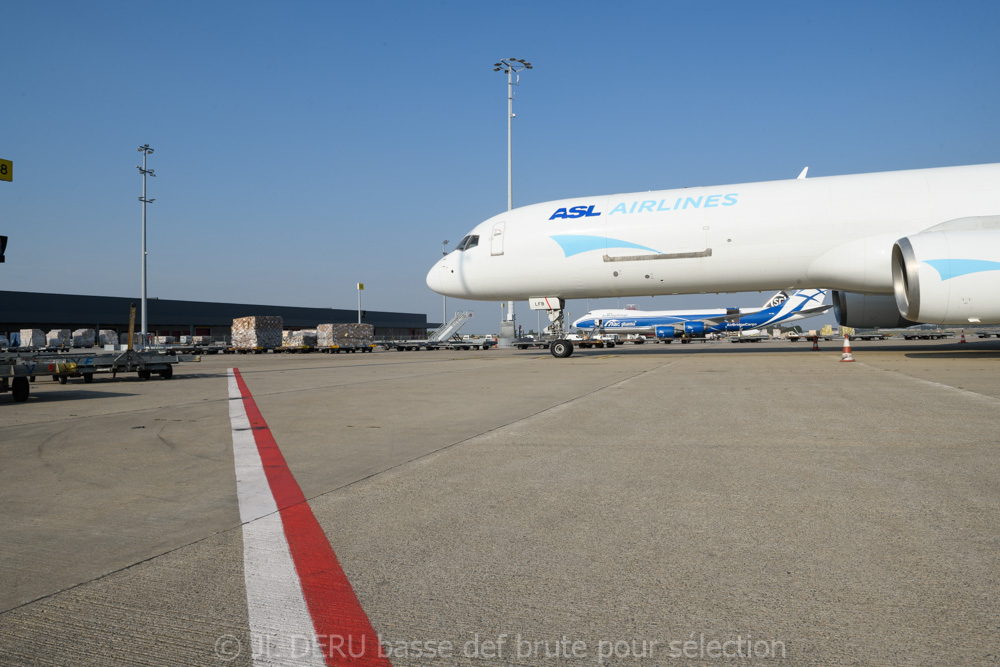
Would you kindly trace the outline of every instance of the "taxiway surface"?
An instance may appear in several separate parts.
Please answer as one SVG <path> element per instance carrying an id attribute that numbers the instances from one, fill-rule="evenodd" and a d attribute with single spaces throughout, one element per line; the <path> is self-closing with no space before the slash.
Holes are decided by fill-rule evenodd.
<path id="1" fill-rule="evenodd" d="M 584 351 L 558 361 L 545 352 L 492 350 L 323 355 L 212 356 L 178 367 L 174 380 L 38 381 L 25 405 L 0 395 L 0 664 L 249 664 L 262 645 L 249 629 L 226 369 L 237 366 L 394 665 L 709 664 L 735 656 L 793 664 L 995 664 L 1000 662 L 1000 433 L 1000 342 L 855 342 L 855 363 L 840 363 L 839 344 L 814 353 L 801 343 L 658 345 Z"/>

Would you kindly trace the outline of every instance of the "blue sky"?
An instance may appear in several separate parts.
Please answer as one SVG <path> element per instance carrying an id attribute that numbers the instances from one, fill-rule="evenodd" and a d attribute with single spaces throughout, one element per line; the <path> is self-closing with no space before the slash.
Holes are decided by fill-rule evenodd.
<path id="1" fill-rule="evenodd" d="M 516 90 L 514 130 L 514 205 L 593 194 L 792 178 L 807 164 L 812 176 L 1000 161 L 1000 2 L 468 2 L 33 2 L 13 0 L 0 4 L 0 35 L 6 56 L 0 72 L 0 157 L 14 161 L 15 182 L 0 182 L 0 233 L 10 237 L 6 264 L 0 265 L 0 289 L 125 296 L 140 294 L 140 144 L 152 145 L 148 242 L 150 297 L 355 308 L 357 282 L 365 282 L 365 308 L 423 313 L 440 320 L 442 300 L 423 281 L 443 244 L 506 207 L 506 78 L 491 67 L 501 57 L 525 58 L 535 65 Z M 762 294 L 628 299 L 647 309 L 762 304 Z M 449 300 L 449 312 L 461 306 L 477 311 L 477 330 L 493 331 L 501 309 L 495 304 Z M 526 329 L 537 320 L 523 303 L 516 310 Z M 586 304 L 570 302 L 575 317 Z"/>

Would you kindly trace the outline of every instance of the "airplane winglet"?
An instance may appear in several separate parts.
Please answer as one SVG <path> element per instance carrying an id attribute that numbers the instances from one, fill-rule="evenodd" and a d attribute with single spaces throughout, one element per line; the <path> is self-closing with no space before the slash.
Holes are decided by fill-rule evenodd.
<path id="1" fill-rule="evenodd" d="M 807 165 L 798 176 L 796 180 L 802 180 L 806 179 L 807 173 L 809 168 Z"/>

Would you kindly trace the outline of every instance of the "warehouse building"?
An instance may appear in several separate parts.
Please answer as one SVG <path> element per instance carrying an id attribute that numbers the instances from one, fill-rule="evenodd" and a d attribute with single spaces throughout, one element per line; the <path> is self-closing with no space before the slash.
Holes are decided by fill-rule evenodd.
<path id="1" fill-rule="evenodd" d="M 136 332 L 140 329 L 140 298 L 134 298 L 0 291 L 0 335 L 6 335 L 9 340 L 22 329 L 40 329 L 44 331 L 55 329 L 111 329 L 120 334 L 128 331 L 131 304 L 136 304 Z M 359 311 L 353 310 L 172 300 L 147 298 L 148 334 L 177 337 L 182 335 L 224 337 L 228 340 L 233 319 L 241 317 L 271 315 L 282 316 L 285 330 L 314 328 L 320 323 L 357 323 Z M 375 339 L 424 338 L 429 328 L 425 314 L 362 310 L 362 322 L 374 325 Z"/>

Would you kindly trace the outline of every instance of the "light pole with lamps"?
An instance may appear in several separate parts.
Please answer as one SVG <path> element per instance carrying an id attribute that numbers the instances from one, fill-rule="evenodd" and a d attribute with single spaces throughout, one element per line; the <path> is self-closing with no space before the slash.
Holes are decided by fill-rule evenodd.
<path id="1" fill-rule="evenodd" d="M 508 163 L 507 167 L 508 182 L 507 207 L 508 211 L 512 209 L 512 128 L 511 122 L 515 115 L 513 111 L 513 85 L 519 85 L 519 73 L 524 70 L 534 69 L 531 64 L 523 59 L 510 58 L 501 60 L 494 64 L 494 71 L 505 72 L 507 76 L 508 98 L 507 127 L 508 131 L 507 152 Z M 507 321 L 513 321 L 513 300 L 509 300 L 508 304 Z"/>
<path id="2" fill-rule="evenodd" d="M 156 177 L 153 169 L 146 169 L 146 157 L 155 151 L 147 143 L 136 150 L 143 153 L 143 163 L 141 167 L 137 167 L 142 175 L 142 196 L 138 198 L 142 205 L 142 245 L 141 268 L 141 329 L 142 345 L 145 349 L 147 342 L 147 279 L 146 205 L 155 201 L 155 199 L 146 199 L 146 176 Z"/>
<path id="3" fill-rule="evenodd" d="M 443 312 L 442 327 L 447 323 L 447 318 L 446 313 L 447 309 L 446 302 L 447 298 L 446 295 L 443 295 Z M 447 244 L 450 242 L 447 240 L 443 240 L 443 256 L 447 256 Z"/>
<path id="4" fill-rule="evenodd" d="M 524 70 L 534 69 L 531 64 L 522 59 L 509 58 L 501 60 L 494 64 L 494 71 L 501 71 L 507 73 L 508 91 L 508 110 L 507 117 L 508 139 L 507 145 L 508 165 L 508 195 L 507 210 L 512 210 L 512 130 L 511 122 L 515 115 L 513 111 L 513 85 L 519 85 L 519 73 Z"/>

